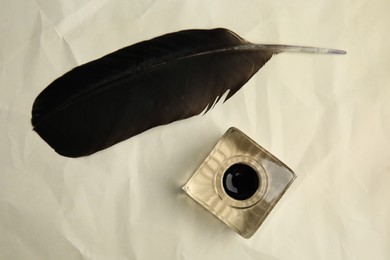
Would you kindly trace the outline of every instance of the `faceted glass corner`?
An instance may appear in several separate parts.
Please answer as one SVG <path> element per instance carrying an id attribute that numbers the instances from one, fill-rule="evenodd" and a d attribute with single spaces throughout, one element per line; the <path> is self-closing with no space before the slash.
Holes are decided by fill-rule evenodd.
<path id="1" fill-rule="evenodd" d="M 262 224 L 266 217 L 288 188 L 297 176 L 282 162 L 274 156 L 252 140 L 238 129 L 231 127 L 221 138 L 204 161 L 185 185 L 182 189 L 190 196 L 236 232 L 245 238 L 250 238 Z M 226 190 L 226 173 L 227 169 L 232 169 L 231 165 L 238 165 L 243 163 L 255 170 L 259 179 L 257 189 L 249 198 L 241 199 L 236 199 L 231 196 L 231 192 Z M 239 188 L 242 173 L 237 173 L 236 181 L 231 189 L 235 189 L 234 185 Z"/>

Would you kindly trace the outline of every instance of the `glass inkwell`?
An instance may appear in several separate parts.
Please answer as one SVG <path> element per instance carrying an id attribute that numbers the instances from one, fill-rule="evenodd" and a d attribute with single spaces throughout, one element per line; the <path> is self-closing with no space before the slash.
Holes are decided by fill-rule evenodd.
<path id="1" fill-rule="evenodd" d="M 221 138 L 211 152 L 182 189 L 190 196 L 236 232 L 245 238 L 249 238 L 253 235 L 263 222 L 269 213 L 285 192 L 294 180 L 296 176 L 292 170 L 274 156 L 252 140 L 238 129 L 231 127 Z"/>

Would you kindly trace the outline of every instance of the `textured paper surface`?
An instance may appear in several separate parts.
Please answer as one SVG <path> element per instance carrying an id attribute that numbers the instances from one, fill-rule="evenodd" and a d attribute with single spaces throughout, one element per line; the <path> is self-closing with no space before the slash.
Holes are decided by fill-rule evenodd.
<path id="1" fill-rule="evenodd" d="M 390 259 L 390 253 L 390 83 L 390 50 L 389 46 L 390 2 L 382 0 L 364 1 L 341 0 L 299 1 L 170 1 L 154 0 L 136 1 L 2 0 L 0 12 L 0 259 L 299 259 Z M 292 44 L 339 48 L 349 52 L 344 56 L 282 54 L 275 57 L 229 101 L 205 115 L 157 128 L 89 157 L 72 159 L 59 156 L 33 131 L 30 122 L 31 106 L 36 96 L 52 81 L 72 68 L 125 46 L 166 33 L 182 29 L 226 27 L 252 42 Z M 297 179 L 251 240 L 243 239 L 193 201 L 180 189 L 203 160 L 220 137 L 231 125 L 238 128 L 290 166 L 298 175 Z"/>

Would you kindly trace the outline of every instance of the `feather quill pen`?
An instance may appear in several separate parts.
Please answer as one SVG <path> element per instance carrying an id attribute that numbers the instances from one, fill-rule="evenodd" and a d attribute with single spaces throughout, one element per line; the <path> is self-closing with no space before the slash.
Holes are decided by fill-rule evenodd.
<path id="1" fill-rule="evenodd" d="M 191 117 L 211 108 L 225 92 L 229 91 L 226 100 L 232 96 L 275 54 L 283 52 L 298 52 L 344 54 L 344 51 L 330 49 L 283 45 L 264 45 L 250 43 L 227 29 L 218 28 L 210 30 L 186 30 L 168 34 L 124 48 L 98 59 L 75 68 L 54 81 L 37 96 L 32 109 L 32 124 L 36 132 L 59 154 L 69 157 L 77 157 L 89 155 L 157 126 L 168 124 L 175 121 Z"/>

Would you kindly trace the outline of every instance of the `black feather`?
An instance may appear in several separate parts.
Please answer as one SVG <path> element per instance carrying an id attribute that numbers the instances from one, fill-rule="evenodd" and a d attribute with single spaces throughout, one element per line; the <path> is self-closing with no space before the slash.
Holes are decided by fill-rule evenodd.
<path id="1" fill-rule="evenodd" d="M 276 53 L 287 50 L 294 51 L 306 50 L 299 47 L 268 45 L 257 45 L 248 42 L 229 30 L 222 29 L 212 30 L 189 30 L 168 34 L 124 48 L 96 60 L 75 68 L 50 84 L 35 100 L 32 111 L 32 124 L 36 132 L 53 148 L 60 154 L 69 157 L 76 157 L 88 155 L 111 146 L 151 128 L 196 115 L 211 107 L 215 100 L 229 90 L 227 100 L 235 93 Z M 312 49 L 317 51 L 322 49 Z"/>

